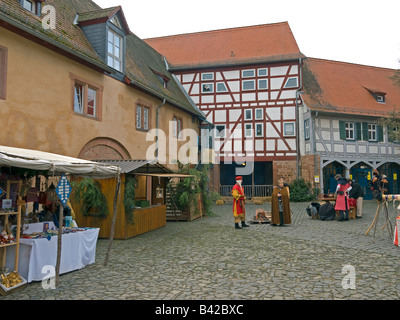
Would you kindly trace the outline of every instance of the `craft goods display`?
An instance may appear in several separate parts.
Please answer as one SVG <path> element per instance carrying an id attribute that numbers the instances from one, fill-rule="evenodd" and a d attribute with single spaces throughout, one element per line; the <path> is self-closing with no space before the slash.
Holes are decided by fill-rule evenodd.
<path id="1" fill-rule="evenodd" d="M 52 236 L 57 236 L 59 231 L 55 229 L 51 229 L 44 232 L 35 232 L 27 234 L 23 234 L 20 238 L 27 239 L 38 239 L 47 238 L 49 241 Z M 77 232 L 85 231 L 93 228 L 85 227 L 63 227 L 62 232 L 64 234 L 76 233 Z"/>
<path id="2" fill-rule="evenodd" d="M 23 280 L 19 274 L 15 270 L 7 275 L 1 274 L 1 285 L 8 289 L 12 287 L 16 286 L 22 283 L 23 281 Z"/>

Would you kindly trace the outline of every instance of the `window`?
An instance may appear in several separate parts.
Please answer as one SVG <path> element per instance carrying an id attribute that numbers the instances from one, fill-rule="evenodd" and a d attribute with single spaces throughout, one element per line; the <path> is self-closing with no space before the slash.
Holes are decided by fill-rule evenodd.
<path id="1" fill-rule="evenodd" d="M 6 92 L 7 74 L 7 63 L 8 49 L 0 46 L 0 99 L 5 100 L 6 98 Z"/>
<path id="2" fill-rule="evenodd" d="M 261 69 L 258 69 L 258 75 L 259 77 L 263 76 L 267 76 L 268 72 L 267 74 L 267 69 L 265 68 Z"/>
<path id="3" fill-rule="evenodd" d="M 296 88 L 298 85 L 297 77 L 291 77 L 293 78 L 289 78 L 286 83 L 284 87 L 285 88 Z"/>
<path id="4" fill-rule="evenodd" d="M 225 83 L 221 82 L 222 83 L 217 83 L 217 92 L 226 92 L 228 91 L 226 86 Z"/>
<path id="5" fill-rule="evenodd" d="M 293 122 L 290 122 L 282 124 L 284 125 L 283 130 L 284 128 L 284 136 L 295 136 L 295 123 Z"/>
<path id="6" fill-rule="evenodd" d="M 268 89 L 268 83 L 267 79 L 259 79 L 258 82 L 258 88 L 259 90 Z"/>
<path id="7" fill-rule="evenodd" d="M 150 129 L 150 109 L 151 108 L 140 105 L 137 105 L 136 110 L 136 129 L 140 130 L 147 131 Z"/>
<path id="8" fill-rule="evenodd" d="M 252 137 L 253 135 L 253 125 L 249 123 L 250 124 L 245 124 L 245 137 Z"/>
<path id="9" fill-rule="evenodd" d="M 214 91 L 213 84 L 211 83 L 207 83 L 209 84 L 202 84 L 202 93 L 213 93 Z"/>
<path id="10" fill-rule="evenodd" d="M 79 82 L 75 82 L 74 87 L 74 111 L 75 113 L 87 115 L 91 117 L 97 117 L 98 113 L 97 108 L 98 94 L 98 90 L 85 84 Z"/>
<path id="11" fill-rule="evenodd" d="M 245 114 L 244 116 L 245 120 L 252 120 L 252 109 L 247 109 L 245 110 Z"/>
<path id="12" fill-rule="evenodd" d="M 258 120 L 262 120 L 263 118 L 263 109 L 259 108 L 260 109 L 256 109 L 255 112 L 255 119 Z"/>
<path id="13" fill-rule="evenodd" d="M 37 0 L 38 1 L 32 0 L 21 0 L 21 4 L 24 9 L 38 16 L 40 16 L 41 12 L 41 2 L 43 1 Z"/>
<path id="14" fill-rule="evenodd" d="M 304 136 L 305 140 L 311 139 L 310 138 L 310 119 L 306 119 L 304 122 Z"/>
<path id="15" fill-rule="evenodd" d="M 216 125 L 216 129 L 215 136 L 219 138 L 225 138 L 226 135 L 225 130 L 226 129 L 225 125 Z"/>
<path id="16" fill-rule="evenodd" d="M 377 102 L 381 103 L 385 103 L 385 95 L 383 94 L 376 94 L 376 98 Z"/>
<path id="17" fill-rule="evenodd" d="M 242 83 L 242 89 L 245 90 L 255 90 L 255 80 L 244 80 Z"/>
<path id="18" fill-rule="evenodd" d="M 377 141 L 377 128 L 376 124 L 368 124 L 368 140 L 371 141 Z"/>
<path id="19" fill-rule="evenodd" d="M 182 138 L 182 120 L 180 118 L 174 117 L 173 118 L 173 137 L 178 138 Z"/>
<path id="20" fill-rule="evenodd" d="M 251 77 L 255 77 L 255 70 L 243 70 L 242 73 L 242 77 L 245 78 Z"/>
<path id="21" fill-rule="evenodd" d="M 256 123 L 255 126 L 256 128 L 255 133 L 256 137 L 262 137 L 263 135 L 263 124 L 261 123 Z"/>
<path id="22" fill-rule="evenodd" d="M 202 73 L 201 78 L 203 80 L 210 81 L 208 80 L 213 80 L 214 78 L 214 74 L 212 73 Z"/>
<path id="23" fill-rule="evenodd" d="M 123 44 L 122 37 L 113 32 L 109 30 L 108 31 L 108 56 L 107 65 L 121 72 L 123 67 L 122 65 L 123 47 L 122 49 Z"/>
<path id="24" fill-rule="evenodd" d="M 353 140 L 354 140 L 355 135 L 354 134 L 354 123 L 348 122 L 346 122 L 345 125 L 345 135 L 346 139 Z"/>

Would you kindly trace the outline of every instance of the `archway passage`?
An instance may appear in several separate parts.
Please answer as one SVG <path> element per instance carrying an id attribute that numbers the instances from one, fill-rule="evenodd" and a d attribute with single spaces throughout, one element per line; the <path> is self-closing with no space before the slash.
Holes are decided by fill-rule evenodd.
<path id="1" fill-rule="evenodd" d="M 334 162 L 330 163 L 323 168 L 323 180 L 324 184 L 323 189 L 324 194 L 330 194 L 335 192 L 337 184 L 335 177 L 336 174 L 341 174 L 339 175 L 345 176 L 345 166 L 338 162 L 334 161 Z"/>
<path id="2" fill-rule="evenodd" d="M 130 155 L 126 148 L 122 144 L 115 140 L 111 138 L 104 137 L 100 137 L 94 139 L 90 141 L 84 146 L 80 152 L 78 157 L 83 159 L 90 160 L 122 160 L 131 159 Z"/>

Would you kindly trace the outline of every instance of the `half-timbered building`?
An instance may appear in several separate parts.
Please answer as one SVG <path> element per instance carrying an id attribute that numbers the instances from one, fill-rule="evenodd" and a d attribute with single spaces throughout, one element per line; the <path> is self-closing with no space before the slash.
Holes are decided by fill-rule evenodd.
<path id="1" fill-rule="evenodd" d="M 396 193 L 400 192 L 400 145 L 392 141 L 388 130 L 395 129 L 381 126 L 377 123 L 379 118 L 385 117 L 399 105 L 400 99 L 400 88 L 394 84 L 392 78 L 396 70 L 355 64 L 311 58 L 307 58 L 303 66 L 304 92 L 302 96 L 304 104 L 300 109 L 300 122 L 305 124 L 300 129 L 301 170 L 304 177 L 311 182 L 316 180 L 322 193 L 332 193 L 336 188 L 336 181 L 334 177 L 337 173 L 357 180 L 363 188 L 366 195 L 364 199 L 372 199 L 372 193 L 368 183 L 371 179 L 373 169 L 377 169 L 382 174 L 387 175 L 391 192 Z"/>
<path id="2" fill-rule="evenodd" d="M 234 175 L 243 175 L 245 185 L 253 188 L 246 190 L 246 194 L 256 196 L 265 195 L 267 185 L 271 185 L 282 175 L 289 181 L 296 178 L 298 171 L 297 122 L 296 107 L 301 86 L 301 66 L 304 56 L 300 51 L 295 39 L 287 22 L 169 36 L 144 40 L 167 58 L 170 70 L 175 75 L 192 99 L 205 114 L 208 121 L 215 125 L 213 133 L 213 148 L 215 152 L 212 181 L 215 189 L 228 194 L 234 181 Z M 201 139 L 204 147 L 208 139 L 205 133 L 206 138 Z"/>

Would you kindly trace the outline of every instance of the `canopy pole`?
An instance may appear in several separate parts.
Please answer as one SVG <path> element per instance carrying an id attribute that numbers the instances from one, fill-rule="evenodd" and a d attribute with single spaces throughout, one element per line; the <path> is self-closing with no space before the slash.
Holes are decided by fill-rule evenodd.
<path id="1" fill-rule="evenodd" d="M 56 276 L 55 281 L 57 287 L 59 284 L 60 267 L 61 257 L 62 238 L 63 224 L 63 207 L 62 202 L 59 207 L 59 211 L 58 224 L 59 224 L 58 233 L 57 253 L 56 268 Z"/>
<path id="2" fill-rule="evenodd" d="M 109 257 L 111 249 L 114 236 L 115 225 L 116 221 L 117 211 L 118 200 L 119 196 L 121 179 L 120 176 L 120 169 L 118 166 L 117 177 L 117 181 L 114 199 L 113 208 L 113 216 L 112 221 L 110 234 L 109 243 L 106 254 L 104 263 L 104 267 L 108 265 Z"/>

